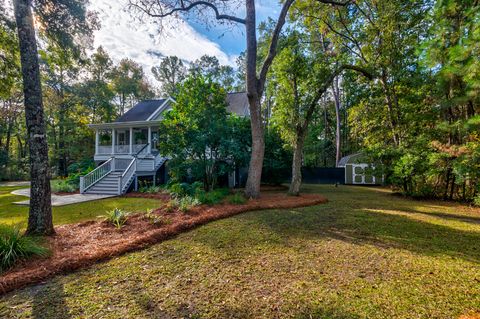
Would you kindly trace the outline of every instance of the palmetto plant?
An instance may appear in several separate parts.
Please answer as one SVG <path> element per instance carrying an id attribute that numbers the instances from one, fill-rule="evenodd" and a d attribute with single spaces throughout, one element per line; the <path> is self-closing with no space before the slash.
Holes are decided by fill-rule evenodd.
<path id="1" fill-rule="evenodd" d="M 0 271 L 4 271 L 14 265 L 17 261 L 26 259 L 32 256 L 45 256 L 49 254 L 49 249 L 41 245 L 40 238 L 23 235 L 19 225 L 0 225 Z"/>
<path id="2" fill-rule="evenodd" d="M 106 212 L 105 215 L 105 220 L 112 224 L 118 229 L 122 228 L 128 219 L 128 216 L 131 214 L 118 208 Z"/>

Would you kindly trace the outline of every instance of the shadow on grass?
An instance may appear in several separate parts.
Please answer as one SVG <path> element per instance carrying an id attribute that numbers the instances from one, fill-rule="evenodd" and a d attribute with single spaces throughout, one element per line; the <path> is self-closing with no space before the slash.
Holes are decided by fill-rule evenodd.
<path id="1" fill-rule="evenodd" d="M 422 220 L 412 218 L 408 214 L 421 214 L 427 216 L 443 218 L 447 221 L 452 220 L 470 223 L 471 227 L 476 228 L 478 218 L 461 215 L 438 212 L 423 212 L 415 209 L 421 202 L 403 199 L 392 199 L 389 194 L 383 194 L 367 189 L 361 189 L 352 193 L 356 198 L 350 199 L 344 194 L 328 197 L 330 201 L 328 204 L 298 209 L 286 210 L 272 210 L 249 213 L 235 217 L 236 223 L 240 222 L 245 224 L 243 228 L 244 233 L 236 236 L 222 235 L 223 232 L 229 233 L 230 229 L 217 229 L 218 234 L 214 236 L 199 236 L 195 239 L 217 249 L 224 248 L 226 253 L 236 247 L 252 247 L 266 240 L 272 245 L 282 246 L 288 244 L 289 239 L 295 239 L 316 240 L 324 238 L 331 238 L 355 244 L 366 244 L 375 245 L 382 248 L 399 248 L 426 255 L 446 255 L 478 263 L 480 262 L 480 250 L 478 246 L 480 239 L 480 230 L 456 229 L 447 225 L 439 225 Z M 228 242 L 219 245 L 218 238 L 229 238 Z"/>
<path id="2" fill-rule="evenodd" d="M 66 319 L 73 318 L 69 312 L 69 309 L 65 299 L 66 298 L 62 284 L 57 279 L 47 284 L 38 286 L 33 297 L 32 310 L 32 318 L 39 319 L 47 319 L 51 318 L 62 319 Z"/>

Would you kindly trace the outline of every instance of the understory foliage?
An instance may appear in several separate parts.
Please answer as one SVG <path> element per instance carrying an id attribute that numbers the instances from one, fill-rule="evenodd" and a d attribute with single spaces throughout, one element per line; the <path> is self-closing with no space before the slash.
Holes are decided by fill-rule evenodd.
<path id="1" fill-rule="evenodd" d="M 18 261 L 27 259 L 34 256 L 46 256 L 49 252 L 48 248 L 43 246 L 39 238 L 23 235 L 20 225 L 0 225 L 0 272 L 6 270 L 14 265 Z"/>
<path id="2" fill-rule="evenodd" d="M 185 211 L 192 207 L 200 204 L 213 205 L 217 204 L 221 202 L 230 194 L 230 190 L 227 188 L 219 188 L 213 189 L 208 192 L 204 190 L 202 183 L 198 181 L 190 184 L 188 183 L 172 183 L 167 186 L 167 190 L 173 199 L 171 205 L 179 208 L 183 211 Z"/>
<path id="3" fill-rule="evenodd" d="M 480 7 L 477 1 L 442 0 L 434 1 L 382 1 L 362 0 L 353 2 L 343 8 L 323 6 L 315 1 L 306 0 L 295 3 L 296 9 L 293 19 L 311 36 L 311 40 L 302 43 L 325 43 L 343 63 L 362 66 L 372 72 L 373 80 L 367 80 L 362 76 L 348 71 L 341 75 L 338 84 L 340 90 L 333 85 L 327 97 L 319 102 L 323 104 L 316 116 L 306 141 L 304 158 L 307 165 L 328 166 L 332 164 L 336 138 L 342 154 L 346 155 L 360 150 L 368 154 L 372 161 L 381 161 L 384 165 L 387 182 L 407 195 L 471 201 L 478 196 L 480 175 L 480 61 L 478 57 L 480 53 Z M 281 91 L 291 101 L 297 101 L 304 91 L 293 92 Z M 334 120 L 331 110 L 334 101 L 340 103 L 340 115 Z M 287 72 L 287 85 L 294 85 L 293 72 Z M 339 135 L 331 134 L 339 120 L 341 126 Z M 335 99 L 336 92 L 340 97 L 339 101 Z M 280 78 L 273 72 L 272 77 Z M 318 162 L 319 155 L 324 158 Z"/>
<path id="4" fill-rule="evenodd" d="M 130 213 L 121 209 L 117 208 L 114 209 L 106 212 L 105 215 L 105 220 L 110 223 L 118 229 L 122 228 L 125 224 L 127 221 L 130 214 Z"/>

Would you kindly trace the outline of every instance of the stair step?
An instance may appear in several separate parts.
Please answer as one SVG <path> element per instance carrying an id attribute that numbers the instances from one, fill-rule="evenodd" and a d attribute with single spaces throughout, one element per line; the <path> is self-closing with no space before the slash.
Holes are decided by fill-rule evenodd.
<path id="1" fill-rule="evenodd" d="M 94 185 L 102 185 L 113 186 L 118 185 L 118 181 L 101 181 L 99 182 L 98 182 Z"/>

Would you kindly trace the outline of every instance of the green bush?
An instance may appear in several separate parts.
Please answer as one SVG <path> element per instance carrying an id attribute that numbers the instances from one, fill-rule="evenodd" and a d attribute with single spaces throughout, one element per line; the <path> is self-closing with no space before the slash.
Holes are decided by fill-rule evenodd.
<path id="1" fill-rule="evenodd" d="M 188 196 L 174 198 L 171 202 L 173 206 L 178 208 L 181 212 L 186 212 L 192 208 L 192 207 L 200 205 L 201 203 L 197 198 L 190 196 L 186 195 Z"/>
<path id="2" fill-rule="evenodd" d="M 160 186 L 142 186 L 144 187 L 140 187 L 138 191 L 142 193 L 159 193 L 162 189 L 162 187 Z"/>
<path id="3" fill-rule="evenodd" d="M 476 195 L 478 196 L 474 197 L 474 201 L 473 202 L 475 206 L 479 206 L 480 208 L 480 195 Z"/>
<path id="4" fill-rule="evenodd" d="M 72 193 L 78 190 L 78 187 L 75 185 L 71 183 L 67 180 L 61 179 L 63 180 L 52 180 L 51 183 L 51 188 L 53 192 L 61 192 Z"/>
<path id="5" fill-rule="evenodd" d="M 168 186 L 168 191 L 172 197 L 180 197 L 191 196 L 195 196 L 198 191 L 201 190 L 202 185 L 203 184 L 199 182 L 195 182 L 191 184 L 187 183 L 174 183 Z"/>
<path id="6" fill-rule="evenodd" d="M 154 213 L 153 209 L 150 209 L 146 211 L 144 216 L 152 225 L 156 225 L 158 226 L 163 225 L 167 225 L 172 223 L 171 219 L 168 218 L 164 216 L 159 215 Z"/>
<path id="7" fill-rule="evenodd" d="M 42 246 L 39 238 L 22 235 L 20 226 L 0 225 L 0 271 L 4 271 L 14 265 L 17 261 L 26 259 L 32 256 L 44 256 L 48 255 L 49 251 L 46 247 Z"/>
<path id="8" fill-rule="evenodd" d="M 212 205 L 220 203 L 224 198 L 230 194 L 230 193 L 229 189 L 225 188 L 219 188 L 221 189 L 216 189 L 209 192 L 206 192 L 202 190 L 197 191 L 195 195 L 198 200 L 203 204 Z"/>
<path id="9" fill-rule="evenodd" d="M 118 229 L 122 228 L 127 221 L 130 214 L 130 213 L 117 208 L 114 209 L 106 212 L 105 215 L 105 220 L 110 223 L 112 224 Z"/>
<path id="10" fill-rule="evenodd" d="M 232 204 L 242 204 L 246 203 L 247 200 L 246 199 L 241 193 L 235 193 L 235 194 L 228 197 L 228 202 Z"/>

